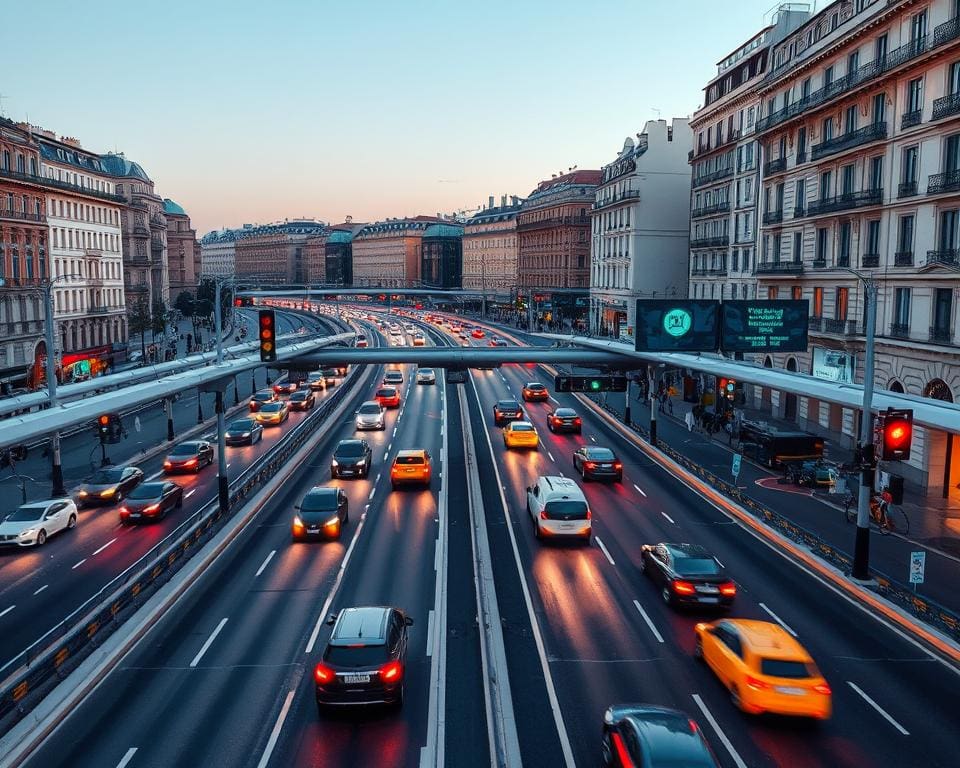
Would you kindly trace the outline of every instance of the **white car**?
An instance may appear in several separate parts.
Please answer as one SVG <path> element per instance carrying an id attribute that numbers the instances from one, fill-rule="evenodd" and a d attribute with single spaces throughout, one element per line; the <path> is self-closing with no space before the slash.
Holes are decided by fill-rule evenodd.
<path id="1" fill-rule="evenodd" d="M 540 476 L 534 485 L 527 488 L 527 496 L 526 507 L 535 529 L 535 534 L 538 539 L 557 537 L 576 537 L 589 544 L 592 531 L 592 517 L 588 502 L 579 486 L 571 479 L 560 476 Z"/>
<path id="2" fill-rule="evenodd" d="M 431 368 L 422 368 L 417 370 L 416 377 L 416 384 L 436 384 L 436 378 L 435 371 Z"/>
<path id="3" fill-rule="evenodd" d="M 73 529 L 77 525 L 78 515 L 77 507 L 72 499 L 65 498 L 31 502 L 23 505 L 8 515 L 0 524 L 0 546 L 15 546 L 24 547 L 44 544 L 49 536 L 63 530 Z"/>
<path id="4" fill-rule="evenodd" d="M 355 425 L 357 430 L 366 430 L 370 429 L 385 430 L 385 411 L 379 403 L 375 401 L 365 401 L 356 412 L 355 417 Z"/>

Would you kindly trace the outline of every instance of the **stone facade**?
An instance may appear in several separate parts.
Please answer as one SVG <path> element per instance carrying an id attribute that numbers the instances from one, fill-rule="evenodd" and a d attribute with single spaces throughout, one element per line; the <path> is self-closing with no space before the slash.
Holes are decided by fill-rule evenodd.
<path id="1" fill-rule="evenodd" d="M 520 206 L 517 198 L 512 196 L 510 206 L 504 195 L 499 206 L 494 207 L 492 196 L 487 208 L 475 214 L 465 222 L 463 237 L 463 288 L 476 289 L 492 293 L 507 294 L 518 285 L 518 269 L 516 219 Z"/>
<path id="2" fill-rule="evenodd" d="M 236 232 L 235 256 L 235 273 L 238 277 L 258 280 L 270 284 L 282 283 L 303 284 L 307 281 L 307 268 L 305 258 L 305 245 L 309 237 L 326 236 L 327 226 L 321 222 L 310 220 L 292 220 L 281 223 L 252 227 L 246 227 Z"/>
<path id="3" fill-rule="evenodd" d="M 352 242 L 353 280 L 355 287 L 369 286 L 386 287 L 420 287 L 420 277 L 422 236 L 427 227 L 442 220 L 434 217 L 418 216 L 405 219 L 391 219 L 366 225 L 354 235 Z"/>
<path id="4" fill-rule="evenodd" d="M 170 292 L 173 302 L 181 292 L 195 293 L 199 283 L 201 268 L 200 246 L 196 238 L 196 232 L 188 215 L 181 206 L 169 199 L 164 198 L 164 213 L 167 223 L 167 246 Z"/>

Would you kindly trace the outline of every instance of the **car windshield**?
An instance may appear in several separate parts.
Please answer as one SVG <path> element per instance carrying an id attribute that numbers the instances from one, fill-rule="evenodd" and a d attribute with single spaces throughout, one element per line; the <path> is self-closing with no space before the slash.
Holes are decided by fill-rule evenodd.
<path id="1" fill-rule="evenodd" d="M 268 401 L 272 399 L 272 393 L 263 392 L 261 393 L 256 393 L 253 397 L 254 400 L 262 402 Z"/>
<path id="2" fill-rule="evenodd" d="M 389 387 L 378 390 L 377 395 L 379 397 L 384 397 L 391 398 L 395 396 L 397 392 L 396 388 Z"/>
<path id="3" fill-rule="evenodd" d="M 678 574 L 685 576 L 716 575 L 720 573 L 720 568 L 715 559 L 706 557 L 680 557 L 675 560 L 674 568 Z"/>
<path id="4" fill-rule="evenodd" d="M 434 370 L 429 368 L 419 369 L 419 374 L 429 376 L 434 375 Z"/>
<path id="5" fill-rule="evenodd" d="M 338 445 L 335 451 L 335 456 L 353 457 L 363 455 L 364 451 L 363 444 L 358 441 L 356 442 L 343 442 Z"/>
<path id="6" fill-rule="evenodd" d="M 573 409 L 567 408 L 558 408 L 555 412 L 556 417 L 566 418 L 575 417 L 576 413 Z"/>
<path id="7" fill-rule="evenodd" d="M 91 478 L 89 482 L 92 484 L 107 484 L 120 482 L 123 478 L 123 468 L 112 468 L 110 469 L 103 469 L 96 472 Z"/>
<path id="8" fill-rule="evenodd" d="M 392 381 L 402 379 L 402 375 L 398 372 L 390 372 L 386 374 L 385 378 Z"/>
<path id="9" fill-rule="evenodd" d="M 516 401 L 506 400 L 502 400 L 497 402 L 497 407 L 502 410 L 519 410 L 519 405 Z"/>
<path id="10" fill-rule="evenodd" d="M 613 460 L 615 457 L 614 453 L 609 449 L 605 448 L 591 448 L 587 450 L 587 457 L 594 460 Z"/>
<path id="11" fill-rule="evenodd" d="M 282 403 L 269 403 L 261 409 L 263 413 L 275 413 L 281 411 L 285 405 Z"/>
<path id="12" fill-rule="evenodd" d="M 379 405 L 370 403 L 366 404 L 360 406 L 359 413 L 365 415 L 377 415 L 380 413 L 380 409 Z"/>
<path id="13" fill-rule="evenodd" d="M 243 419 L 241 420 L 237 420 L 231 423 L 228 428 L 228 431 L 246 431 L 253 428 L 254 422 L 249 419 Z"/>
<path id="14" fill-rule="evenodd" d="M 302 391 L 292 393 L 290 400 L 293 401 L 305 400 L 307 396 L 307 393 Z"/>
<path id="15" fill-rule="evenodd" d="M 184 456 L 197 455 L 200 446 L 196 443 L 184 443 L 174 447 L 170 453 L 171 456 Z"/>
<path id="16" fill-rule="evenodd" d="M 128 500 L 151 499 L 159 497 L 162 493 L 163 487 L 163 483 L 146 483 L 139 486 L 132 491 L 127 496 Z"/>
<path id="17" fill-rule="evenodd" d="M 396 459 L 396 464 L 401 465 L 422 465 L 424 462 L 424 458 L 421 456 L 398 456 Z"/>
<path id="18" fill-rule="evenodd" d="M 527 389 L 533 391 L 540 391 L 545 389 L 544 385 L 536 383 L 531 383 L 527 385 Z"/>
<path id="19" fill-rule="evenodd" d="M 379 665 L 388 660 L 387 647 L 384 645 L 337 646 L 330 645 L 324 655 L 324 660 L 339 667 L 365 667 Z"/>
<path id="20" fill-rule="evenodd" d="M 765 658 L 760 658 L 760 672 L 764 675 L 774 677 L 794 679 L 803 679 L 811 677 L 811 671 L 806 663 L 801 661 Z"/>
<path id="21" fill-rule="evenodd" d="M 518 423 L 514 422 L 512 425 L 512 431 L 533 431 L 533 426 L 529 424 L 523 423 Z"/>
<path id="22" fill-rule="evenodd" d="M 25 505 L 20 507 L 6 518 L 11 522 L 23 522 L 39 520 L 42 516 L 46 507 L 34 505 Z"/>
<path id="23" fill-rule="evenodd" d="M 337 495 L 334 491 L 329 493 L 313 493 L 305 496 L 301 505 L 302 511 L 310 512 L 315 511 L 335 511 L 337 508 Z"/>

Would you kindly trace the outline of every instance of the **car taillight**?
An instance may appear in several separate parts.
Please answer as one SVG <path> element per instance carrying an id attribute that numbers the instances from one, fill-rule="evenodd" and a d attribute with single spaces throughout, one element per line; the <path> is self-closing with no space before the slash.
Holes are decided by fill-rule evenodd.
<path id="1" fill-rule="evenodd" d="M 581 418 L 579 417 L 578 416 L 575 420 L 575 424 L 580 425 L 582 422 Z"/>
<path id="2" fill-rule="evenodd" d="M 160 509 L 160 504 L 156 503 L 148 506 L 143 510 L 145 514 L 152 514 Z"/>
<path id="3" fill-rule="evenodd" d="M 166 460 L 163 465 L 164 467 L 168 469 L 172 467 L 172 463 L 168 460 Z"/>
<path id="4" fill-rule="evenodd" d="M 745 680 L 745 683 L 747 687 L 753 690 L 761 690 L 769 688 L 769 685 L 763 681 L 748 675 Z"/>
<path id="5" fill-rule="evenodd" d="M 618 765 L 631 768 L 635 765 L 626 747 L 620 734 L 616 731 L 611 731 L 611 737 L 617 757 Z"/>
<path id="6" fill-rule="evenodd" d="M 695 593 L 695 586 L 690 582 L 679 580 L 672 581 L 672 588 L 677 594 L 690 595 Z"/>
<path id="7" fill-rule="evenodd" d="M 401 661 L 391 661 L 381 666 L 379 671 L 381 680 L 388 682 L 395 682 L 401 680 L 403 669 Z"/>
<path id="8" fill-rule="evenodd" d="M 586 511 L 586 518 L 584 518 L 588 520 L 592 519 L 592 511 L 588 508 Z"/>
<path id="9" fill-rule="evenodd" d="M 334 670 L 327 666 L 321 663 L 318 663 L 315 668 L 314 676 L 317 683 L 322 684 L 328 684 L 333 682 L 336 677 Z"/>
<path id="10" fill-rule="evenodd" d="M 823 695 L 831 695 L 832 693 L 830 686 L 825 682 L 813 686 L 812 690 L 817 693 Z"/>
<path id="11" fill-rule="evenodd" d="M 618 461 L 617 460 L 614 464 L 615 469 L 619 470 L 622 469 L 622 462 Z"/>
<path id="12" fill-rule="evenodd" d="M 130 513 L 129 514 L 129 510 L 125 507 L 122 507 L 119 509 L 119 513 L 122 518 L 128 517 Z"/>
<path id="13" fill-rule="evenodd" d="M 540 513 L 540 519 L 545 520 L 549 520 L 550 518 L 545 508 Z"/>
<path id="14" fill-rule="evenodd" d="M 733 582 L 729 582 L 720 585 L 719 590 L 721 595 L 731 597 L 736 595 L 736 587 Z"/>

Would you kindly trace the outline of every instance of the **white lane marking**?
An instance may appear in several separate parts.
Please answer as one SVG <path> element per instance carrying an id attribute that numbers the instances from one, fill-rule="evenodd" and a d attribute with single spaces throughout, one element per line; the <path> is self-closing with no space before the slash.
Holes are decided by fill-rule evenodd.
<path id="1" fill-rule="evenodd" d="M 560 405 L 559 401 L 554 398 L 553 396 L 548 396 L 551 401 L 558 405 Z"/>
<path id="2" fill-rule="evenodd" d="M 781 626 L 793 636 L 798 637 L 797 633 L 788 625 L 774 612 L 761 601 L 758 606 L 765 611 L 770 616 Z"/>
<path id="3" fill-rule="evenodd" d="M 718 558 L 714 557 L 714 558 L 720 566 L 722 568 L 726 567 L 723 564 Z"/>
<path id="4" fill-rule="evenodd" d="M 554 462 L 555 460 L 550 451 L 547 451 L 547 454 L 551 462 Z"/>
<path id="5" fill-rule="evenodd" d="M 397 428 L 396 426 L 393 430 L 392 436 L 395 437 L 397 433 Z"/>
<path id="6" fill-rule="evenodd" d="M 591 441 L 595 443 L 597 442 L 596 438 L 592 435 L 590 437 Z"/>
<path id="7" fill-rule="evenodd" d="M 4 616 L 5 615 L 11 611 L 17 606 L 13 605 L 12 605 L 2 611 L 0 611 L 0 617 Z"/>
<path id="8" fill-rule="evenodd" d="M 87 558 L 84 558 L 78 562 L 71 567 L 71 569 L 75 569 L 82 565 L 82 564 L 86 562 Z"/>
<path id="9" fill-rule="evenodd" d="M 665 512 L 661 511 L 662 516 L 666 518 L 670 523 L 675 524 L 675 521 Z"/>
<path id="10" fill-rule="evenodd" d="M 643 618 L 658 642 L 664 643 L 664 639 L 648 615 L 640 604 L 638 600 L 634 599 L 633 602 L 636 608 Z"/>
<path id="11" fill-rule="evenodd" d="M 33 595 L 35 596 L 39 594 L 43 591 L 48 588 L 49 585 L 43 585 L 34 592 Z"/>
<path id="12" fill-rule="evenodd" d="M 387 455 L 390 451 L 392 447 L 392 442 L 388 444 L 385 452 Z"/>
<path id="13" fill-rule="evenodd" d="M 230 464 L 229 462 L 225 464 L 226 468 L 229 468 L 231 466 L 231 462 Z"/>
<path id="14" fill-rule="evenodd" d="M 692 697 L 728 752 L 738 768 L 748 768 L 746 764 L 735 750 L 732 744 L 720 727 L 716 720 L 706 706 L 699 694 L 693 693 Z"/>
<path id="15" fill-rule="evenodd" d="M 852 681 L 847 681 L 848 685 L 856 692 L 871 706 L 903 735 L 909 735 L 908 731 L 888 713 L 882 708 L 874 700 Z"/>
<path id="16" fill-rule="evenodd" d="M 147 477 L 147 481 L 151 481 L 155 479 L 163 474 L 163 470 L 161 470 Z"/>
<path id="17" fill-rule="evenodd" d="M 633 486 L 638 493 L 645 497 L 647 496 L 645 492 L 638 486 L 635 483 Z"/>
<path id="18" fill-rule="evenodd" d="M 190 667 L 195 668 L 203 656 L 212 644 L 229 619 L 225 616 L 219 623 L 203 645 L 200 650 L 190 663 Z"/>
<path id="19" fill-rule="evenodd" d="M 305 651 L 308 654 L 312 653 L 320 631 L 326 620 L 327 615 L 335 595 L 338 590 L 358 538 L 364 526 L 367 513 L 364 512 L 356 529 L 353 537 L 338 570 L 334 583 L 329 592 L 307 644 Z"/>
<path id="20" fill-rule="evenodd" d="M 599 547 L 602 551 L 611 565 L 615 565 L 615 562 L 611 555 L 602 541 L 598 536 L 593 536 Z"/>
<path id="21" fill-rule="evenodd" d="M 117 768 L 125 768 L 130 762 L 138 750 L 138 747 L 130 747 L 124 756 L 117 765 Z"/>
<path id="22" fill-rule="evenodd" d="M 368 496 L 368 500 L 372 500 L 375 494 L 376 489 L 376 485 L 374 485 L 371 489 L 369 494 Z"/>
<path id="23" fill-rule="evenodd" d="M 428 614 L 427 641 L 426 653 L 427 657 L 431 657 L 433 652 L 434 623 L 435 621 L 435 610 L 431 609 Z"/>
<path id="24" fill-rule="evenodd" d="M 265 569 L 276 553 L 276 550 L 272 550 L 267 556 L 255 574 L 255 578 L 260 576 Z"/>
<path id="25" fill-rule="evenodd" d="M 184 494 L 184 499 L 188 498 L 195 493 L 197 489 L 195 488 L 194 488 Z"/>
<path id="26" fill-rule="evenodd" d="M 93 552 L 92 557 L 98 554 L 104 550 L 118 539 L 114 538 L 109 541 Z"/>
<path id="27" fill-rule="evenodd" d="M 277 720 L 272 731 L 267 744 L 259 762 L 257 768 L 266 768 L 274 750 L 281 730 L 292 703 L 295 694 L 295 690 L 290 690 L 286 697 Z"/>

